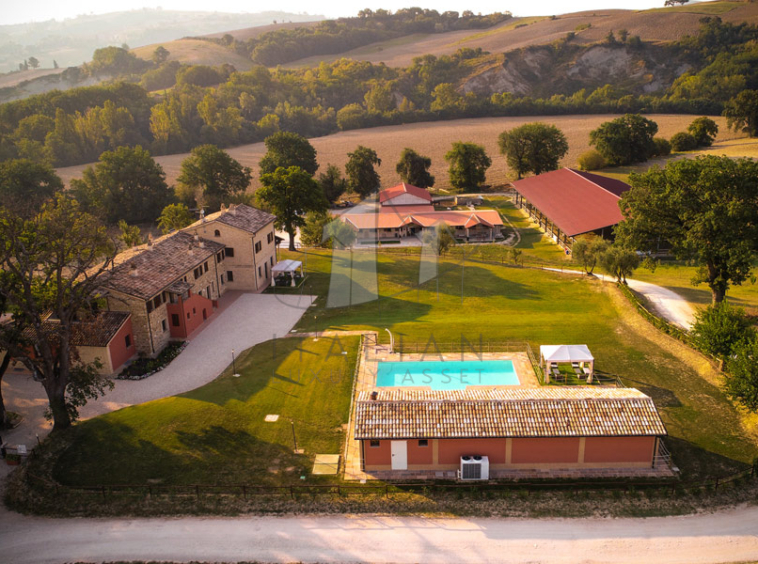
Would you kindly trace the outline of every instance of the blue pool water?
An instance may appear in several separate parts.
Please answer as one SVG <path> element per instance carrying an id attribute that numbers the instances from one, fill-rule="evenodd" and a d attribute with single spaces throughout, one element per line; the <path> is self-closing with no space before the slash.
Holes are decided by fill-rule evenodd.
<path id="1" fill-rule="evenodd" d="M 508 360 L 491 360 L 475 361 L 419 361 L 397 362 L 378 362 L 376 383 L 377 387 L 396 387 L 427 386 L 434 390 L 462 390 L 469 386 L 493 386 L 518 385 L 519 381 L 512 362 Z"/>

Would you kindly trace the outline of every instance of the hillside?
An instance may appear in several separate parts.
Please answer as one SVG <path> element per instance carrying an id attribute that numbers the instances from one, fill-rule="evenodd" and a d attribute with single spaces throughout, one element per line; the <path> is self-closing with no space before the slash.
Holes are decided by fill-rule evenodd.
<path id="1" fill-rule="evenodd" d="M 254 65 L 250 59 L 242 56 L 220 45 L 197 39 L 188 38 L 169 42 L 150 45 L 133 49 L 132 52 L 138 57 L 146 60 L 150 60 L 155 49 L 160 45 L 169 51 L 168 61 L 178 61 L 185 64 L 217 66 L 227 63 L 233 65 L 237 71 L 246 71 L 251 69 Z"/>
<path id="2" fill-rule="evenodd" d="M 375 149 L 383 162 L 379 170 L 383 187 L 401 181 L 394 168 L 403 147 L 409 147 L 432 159 L 431 173 L 437 178 L 435 188 L 444 189 L 449 188 L 445 155 L 454 141 L 474 142 L 484 146 L 493 162 L 486 179 L 491 183 L 503 183 L 508 175 L 505 159 L 498 152 L 497 137 L 502 131 L 537 120 L 554 124 L 564 132 L 568 140 L 570 149 L 562 164 L 566 166 L 574 166 L 579 155 L 589 149 L 589 132 L 615 116 L 606 115 L 578 115 L 574 116 L 483 118 L 412 124 L 342 132 L 309 140 L 317 150 L 318 162 L 323 170 L 327 164 L 334 164 L 344 169 L 348 153 L 361 144 Z M 264 143 L 256 143 L 226 149 L 228 153 L 244 165 L 252 168 L 254 173 L 253 189 L 257 188 L 258 164 L 265 152 Z M 649 116 L 659 125 L 659 135 L 667 138 L 677 132 L 684 130 L 694 116 L 666 115 Z M 156 160 L 164 167 L 169 184 L 175 184 L 182 163 L 189 153 L 157 156 Z M 58 173 L 67 185 L 72 178 L 79 178 L 88 164 L 56 169 Z M 715 118 L 720 128 L 719 141 L 740 137 L 727 130 L 724 117 Z M 718 151 L 718 144 L 713 150 Z"/>
<path id="3" fill-rule="evenodd" d="M 411 65 L 412 58 L 428 54 L 439 56 L 453 53 L 461 48 L 481 48 L 492 53 L 501 53 L 534 45 L 544 45 L 563 38 L 570 32 L 576 32 L 576 43 L 587 44 L 602 41 L 611 30 L 617 33 L 623 29 L 647 42 L 670 42 L 698 32 L 700 19 L 708 15 L 718 15 L 724 22 L 741 23 L 758 23 L 758 3 L 722 2 L 710 2 L 689 6 L 643 11 L 611 10 L 569 13 L 552 18 L 516 18 L 484 31 L 457 31 L 448 33 L 408 36 L 395 40 L 377 43 L 334 55 L 301 59 L 284 66 L 291 68 L 316 66 L 322 61 L 332 61 L 343 57 L 400 67 Z"/>

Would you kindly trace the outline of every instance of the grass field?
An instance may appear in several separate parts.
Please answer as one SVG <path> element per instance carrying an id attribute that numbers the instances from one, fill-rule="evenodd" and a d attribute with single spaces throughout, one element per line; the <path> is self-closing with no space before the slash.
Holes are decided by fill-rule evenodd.
<path id="1" fill-rule="evenodd" d="M 648 10 L 645 12 L 666 13 L 689 13 L 711 15 L 720 15 L 740 7 L 744 6 L 745 2 L 719 2 L 700 2 L 688 5 L 684 5 L 675 7 L 667 7 Z"/>
<path id="2" fill-rule="evenodd" d="M 168 60 L 176 60 L 184 64 L 217 66 L 226 63 L 232 64 L 237 71 L 246 71 L 251 69 L 254 65 L 250 59 L 220 45 L 207 41 L 192 39 L 180 39 L 172 42 L 161 43 L 170 53 Z M 149 61 L 158 44 L 134 48 L 132 51 L 136 56 Z"/>
<path id="3" fill-rule="evenodd" d="M 390 186 L 401 181 L 394 169 L 403 147 L 410 147 L 432 159 L 431 173 L 436 177 L 435 188 L 446 189 L 450 188 L 444 156 L 454 141 L 469 141 L 484 145 L 493 163 L 487 174 L 487 183 L 498 184 L 505 182 L 510 175 L 503 157 L 499 152 L 497 138 L 501 132 L 529 122 L 540 121 L 554 124 L 564 132 L 569 143 L 569 152 L 561 164 L 565 166 L 574 166 L 579 155 L 589 149 L 589 132 L 616 115 L 576 115 L 566 116 L 512 117 L 469 119 L 390 126 L 343 132 L 310 140 L 318 152 L 318 160 L 322 168 L 330 163 L 343 167 L 347 160 L 347 154 L 361 144 L 375 149 L 383 164 L 378 169 L 383 187 Z M 258 164 L 266 150 L 262 142 L 228 149 L 229 154 L 246 166 L 252 167 L 254 174 L 252 189 L 257 189 Z M 652 119 L 659 125 L 659 134 L 668 137 L 686 128 L 694 117 L 686 115 L 652 115 Z M 189 153 L 155 157 L 166 171 L 169 184 L 176 182 L 182 161 Z M 87 164 L 57 169 L 65 182 L 80 177 Z M 721 132 L 718 140 L 735 138 L 736 134 L 727 131 L 724 118 L 716 117 Z"/>
<path id="4" fill-rule="evenodd" d="M 301 474 L 309 475 L 315 454 L 336 454 L 342 451 L 349 408 L 349 395 L 357 355 L 358 337 L 346 337 L 338 343 L 329 339 L 283 339 L 259 345 L 248 351 L 236 362 L 240 377 L 235 379 L 228 373 L 211 383 L 189 393 L 123 409 L 82 423 L 75 428 L 73 444 L 59 459 L 53 475 L 63 484 L 120 484 L 129 483 L 180 484 L 299 483 Z M 301 455 L 293 453 L 292 419 L 299 447 L 306 451 Z M 265 422 L 264 417 L 270 414 L 280 415 L 277 422 Z M 349 353 L 342 356 L 341 347 Z"/>

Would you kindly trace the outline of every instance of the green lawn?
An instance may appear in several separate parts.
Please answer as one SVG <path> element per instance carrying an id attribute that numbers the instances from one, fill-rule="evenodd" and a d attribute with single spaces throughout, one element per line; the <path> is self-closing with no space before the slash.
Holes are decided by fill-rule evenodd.
<path id="1" fill-rule="evenodd" d="M 241 377 L 235 379 L 228 373 L 211 383 L 189 393 L 127 408 L 86 421 L 72 429 L 73 443 L 59 459 L 54 471 L 55 478 L 66 484 L 231 484 L 252 483 L 275 484 L 300 482 L 300 475 L 308 475 L 308 484 L 316 481 L 310 474 L 314 454 L 336 454 L 342 452 L 345 437 L 342 425 L 347 423 L 352 380 L 358 347 L 358 337 L 347 337 L 338 342 L 324 338 L 319 340 L 290 338 L 264 343 L 247 351 L 236 363 Z M 306 450 L 303 455 L 295 455 L 290 420 L 294 420 L 298 447 Z M 264 422 L 267 414 L 279 414 L 278 422 Z"/>
<path id="2" fill-rule="evenodd" d="M 633 278 L 649 282 L 666 287 L 679 294 L 696 307 L 706 306 L 712 302 L 711 292 L 705 283 L 694 287 L 691 282 L 697 271 L 697 267 L 665 263 L 657 267 L 654 272 L 641 268 L 634 272 Z M 758 284 L 749 280 L 738 286 L 732 286 L 727 294 L 728 300 L 735 305 L 745 308 L 751 314 L 758 315 Z M 753 273 L 758 279 L 758 268 Z"/>
<path id="3" fill-rule="evenodd" d="M 608 287 L 599 282 L 526 268 L 513 268 L 466 262 L 461 287 L 461 264 L 449 259 L 443 261 L 438 294 L 434 280 L 417 289 L 418 257 L 379 253 L 377 269 L 381 300 L 347 308 L 327 309 L 324 296 L 329 284 L 330 260 L 328 253 L 313 253 L 308 256 L 310 290 L 321 295 L 314 308 L 306 313 L 297 328 L 304 331 L 369 329 L 379 330 L 382 340 L 389 340 L 383 328 L 390 328 L 398 341 L 428 343 L 432 337 L 437 342 L 460 342 L 462 334 L 469 341 L 529 341 L 535 350 L 540 344 L 587 343 L 597 360 L 596 369 L 620 376 L 626 385 L 637 387 L 655 399 L 670 433 L 669 444 L 686 477 L 693 478 L 729 473 L 743 467 L 757 454 L 756 437 L 743 428 L 744 420 L 719 389 L 715 373 L 702 361 L 693 360 L 648 325 L 640 321 L 633 309 Z"/>

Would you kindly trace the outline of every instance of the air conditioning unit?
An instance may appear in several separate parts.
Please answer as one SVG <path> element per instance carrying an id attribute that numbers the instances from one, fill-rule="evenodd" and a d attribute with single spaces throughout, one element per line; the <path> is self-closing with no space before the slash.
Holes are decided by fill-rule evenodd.
<path id="1" fill-rule="evenodd" d="M 487 456 L 476 456 L 462 456 L 460 462 L 461 466 L 458 474 L 458 478 L 463 481 L 489 480 L 489 461 Z"/>

